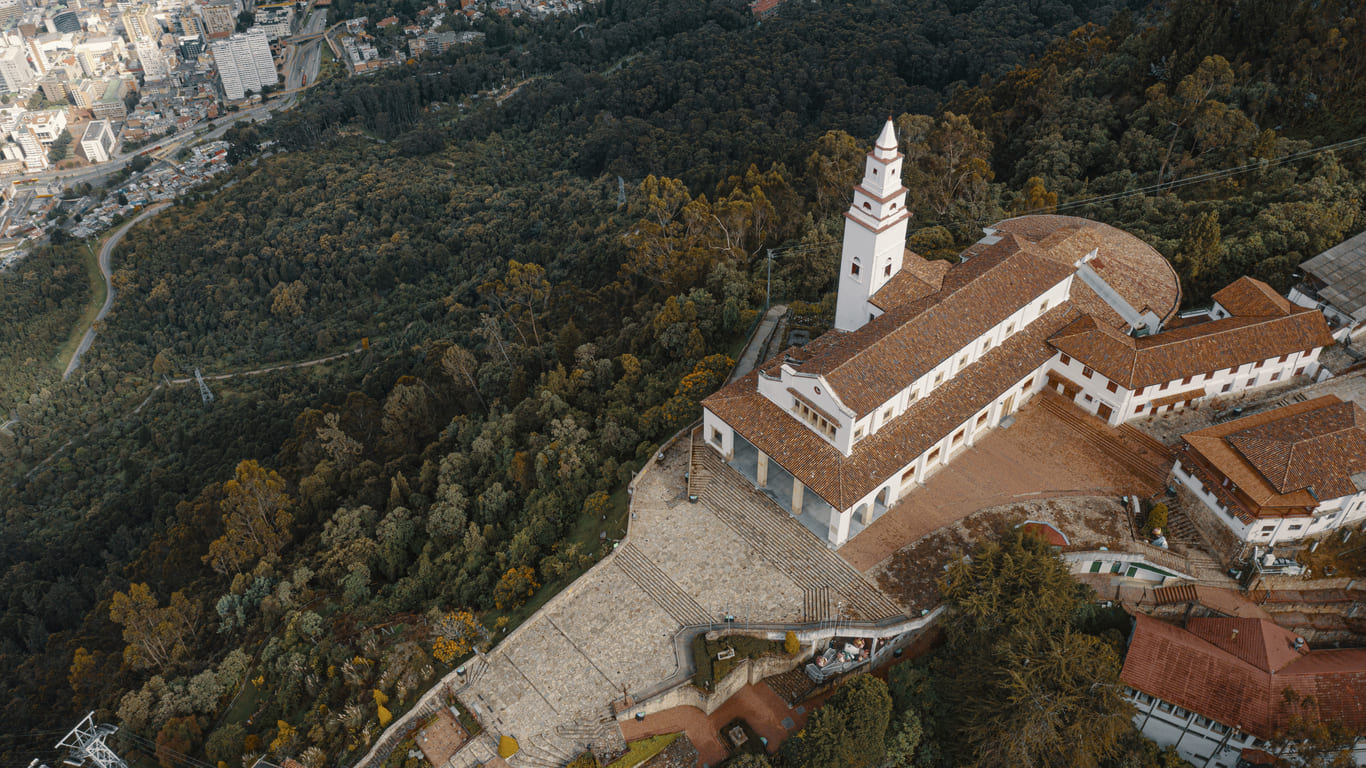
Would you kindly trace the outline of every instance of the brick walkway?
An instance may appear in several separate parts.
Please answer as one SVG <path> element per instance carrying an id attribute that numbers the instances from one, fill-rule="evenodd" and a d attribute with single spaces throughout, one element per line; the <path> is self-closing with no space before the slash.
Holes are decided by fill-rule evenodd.
<path id="1" fill-rule="evenodd" d="M 1045 407 L 1041 407 L 1038 396 L 1019 412 L 1011 428 L 993 430 L 930 477 L 924 486 L 907 494 L 874 523 L 838 551 L 854 567 L 867 573 L 904 546 L 984 508 L 1061 496 L 1117 495 L 1139 491 L 1152 492 L 1151 476 L 1141 476 L 1097 450 L 1088 435 L 1079 435 L 1075 427 Z"/>

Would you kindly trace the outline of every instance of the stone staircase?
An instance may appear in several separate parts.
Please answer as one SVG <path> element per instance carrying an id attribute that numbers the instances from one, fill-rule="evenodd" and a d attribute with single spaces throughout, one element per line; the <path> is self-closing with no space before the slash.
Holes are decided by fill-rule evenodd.
<path id="1" fill-rule="evenodd" d="M 837 602 L 829 587 L 808 587 L 803 589 L 803 621 L 808 622 L 823 622 L 836 620 L 838 616 Z"/>
<path id="2" fill-rule="evenodd" d="M 1133 428 L 1113 430 L 1095 417 L 1088 414 L 1052 391 L 1045 390 L 1036 398 L 1042 407 L 1054 415 L 1080 438 L 1111 460 L 1133 473 L 1154 491 L 1164 488 L 1174 454 L 1159 442 L 1145 436 L 1128 439 L 1140 431 Z"/>
<path id="3" fill-rule="evenodd" d="M 618 722 L 610 717 L 606 717 L 599 723 L 577 723 L 571 726 L 557 726 L 556 734 L 570 742 L 579 754 L 590 749 L 595 755 L 604 756 L 625 752 L 626 743 Z"/>
<path id="4" fill-rule="evenodd" d="M 712 619 L 700 605 L 638 548 L 631 541 L 617 548 L 614 562 L 648 597 L 683 626 L 712 623 Z"/>
<path id="5" fill-rule="evenodd" d="M 876 620 L 905 614 L 902 609 L 814 536 L 811 532 L 751 486 L 749 482 L 728 466 L 714 450 L 701 453 L 700 461 L 713 477 L 700 497 L 708 508 L 729 525 L 767 561 L 790 578 L 804 590 L 804 602 L 810 602 L 809 610 L 817 609 L 817 616 L 808 616 L 809 620 L 833 619 L 828 608 L 819 608 L 830 600 L 821 596 L 820 590 L 825 589 L 844 607 L 845 618 Z"/>
<path id="6" fill-rule="evenodd" d="M 703 439 L 703 426 L 697 426 L 690 434 L 690 460 L 687 490 L 689 497 L 698 497 L 710 484 L 714 476 L 712 472 L 703 460 L 705 452 L 715 454 L 715 450 L 708 446 Z"/>

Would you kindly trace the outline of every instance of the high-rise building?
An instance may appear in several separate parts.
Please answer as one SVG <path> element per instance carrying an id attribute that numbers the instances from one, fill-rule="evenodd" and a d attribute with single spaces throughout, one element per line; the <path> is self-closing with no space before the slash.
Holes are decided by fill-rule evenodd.
<path id="1" fill-rule="evenodd" d="M 0 27 L 12 20 L 18 19 L 23 15 L 24 11 L 23 3 L 19 0 L 0 0 Z"/>
<path id="2" fill-rule="evenodd" d="M 236 30 L 236 19 L 231 2 L 212 2 L 199 6 L 200 15 L 206 35 L 212 38 L 228 37 Z"/>
<path id="3" fill-rule="evenodd" d="M 24 48 L 17 45 L 0 49 L 0 93 L 15 93 L 25 84 L 34 79 L 34 74 L 28 63 Z"/>
<path id="4" fill-rule="evenodd" d="M 87 127 L 81 141 L 82 150 L 88 160 L 94 163 L 107 162 L 112 154 L 116 140 L 110 122 L 106 120 L 98 120 L 90 123 Z"/>
<path id="5" fill-rule="evenodd" d="M 247 92 L 260 92 L 263 87 L 279 83 L 266 33 L 258 28 L 211 43 L 211 48 L 223 88 L 225 99 L 231 101 L 241 100 Z"/>
<path id="6" fill-rule="evenodd" d="M 168 73 L 165 58 L 160 48 L 154 40 L 148 39 L 139 39 L 136 45 L 137 54 L 143 70 L 144 80 L 153 81 L 164 79 Z"/>
<path id="7" fill-rule="evenodd" d="M 120 2 L 118 5 L 128 41 L 135 44 L 142 40 L 156 40 L 163 34 L 160 25 L 154 18 L 154 5 L 138 5 Z"/>

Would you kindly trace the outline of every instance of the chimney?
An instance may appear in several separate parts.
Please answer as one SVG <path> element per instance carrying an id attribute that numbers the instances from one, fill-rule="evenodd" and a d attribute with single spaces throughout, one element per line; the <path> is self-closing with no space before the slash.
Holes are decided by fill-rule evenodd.
<path id="1" fill-rule="evenodd" d="M 1236 641 L 1238 636 L 1239 630 L 1235 628 L 1231 632 L 1231 641 Z"/>

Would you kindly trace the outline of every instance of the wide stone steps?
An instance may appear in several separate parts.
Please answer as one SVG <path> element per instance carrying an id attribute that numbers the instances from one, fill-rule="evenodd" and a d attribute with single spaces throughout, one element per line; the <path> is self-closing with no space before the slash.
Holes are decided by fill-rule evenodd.
<path id="1" fill-rule="evenodd" d="M 712 619 L 701 606 L 662 570 L 632 543 L 628 542 L 617 549 L 615 563 L 647 596 L 682 625 L 710 624 Z"/>
<path id="2" fill-rule="evenodd" d="M 555 730 L 556 734 L 569 742 L 577 754 L 590 749 L 597 754 L 609 754 L 624 751 L 627 746 L 618 722 L 614 719 L 609 718 L 602 722 L 587 724 L 582 722 L 567 726 L 557 726 Z"/>
<path id="3" fill-rule="evenodd" d="M 1165 460 L 1146 457 L 1137 451 L 1124 445 L 1120 440 L 1106 432 L 1106 428 L 1092 416 L 1055 393 L 1045 390 L 1038 399 L 1041 405 L 1074 431 L 1080 437 L 1113 461 L 1156 488 L 1164 487 L 1169 466 L 1164 466 Z"/>
<path id="4" fill-rule="evenodd" d="M 830 587 L 808 587 L 803 589 L 803 616 L 805 622 L 822 622 L 835 620 L 837 616 L 836 602 Z"/>
<path id="5" fill-rule="evenodd" d="M 846 618 L 873 620 L 904 614 L 900 607 L 864 579 L 862 575 L 833 553 L 808 530 L 775 505 L 770 499 L 754 490 L 745 479 L 724 463 L 713 450 L 701 460 L 713 473 L 713 481 L 701 497 L 705 504 L 743 538 L 767 561 L 784 573 L 806 591 L 824 588 L 834 593 L 837 603 L 844 603 Z M 828 608 L 817 608 L 819 601 L 814 600 L 810 603 L 817 617 L 833 618 Z"/>
<path id="6" fill-rule="evenodd" d="M 687 490 L 690 497 L 697 497 L 709 486 L 714 477 L 713 472 L 703 462 L 704 453 L 716 453 L 713 449 L 706 445 L 703 438 L 702 427 L 700 426 L 693 429 L 690 435 L 690 461 Z"/>
<path id="7" fill-rule="evenodd" d="M 1124 436 L 1132 445 L 1139 446 L 1142 452 L 1158 457 L 1175 461 L 1175 450 L 1162 443 L 1147 433 L 1129 424 L 1123 424 L 1116 428 L 1116 432 Z"/>

